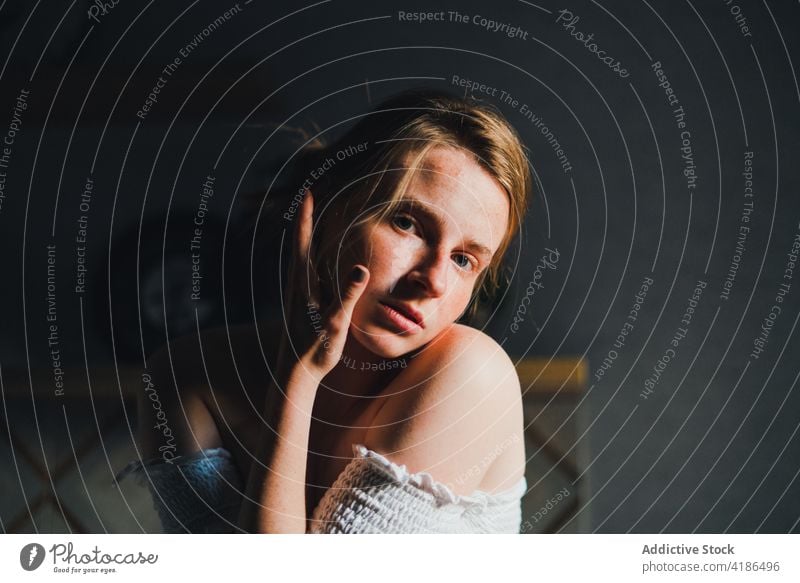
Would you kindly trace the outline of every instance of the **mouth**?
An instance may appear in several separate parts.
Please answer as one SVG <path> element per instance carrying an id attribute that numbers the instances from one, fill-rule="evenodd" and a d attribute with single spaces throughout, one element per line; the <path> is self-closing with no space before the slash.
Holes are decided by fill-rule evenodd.
<path id="1" fill-rule="evenodd" d="M 412 333 L 421 331 L 424 327 L 423 317 L 417 312 L 411 308 L 400 304 L 388 304 L 383 302 L 379 302 L 384 314 L 395 326 L 403 331 Z"/>

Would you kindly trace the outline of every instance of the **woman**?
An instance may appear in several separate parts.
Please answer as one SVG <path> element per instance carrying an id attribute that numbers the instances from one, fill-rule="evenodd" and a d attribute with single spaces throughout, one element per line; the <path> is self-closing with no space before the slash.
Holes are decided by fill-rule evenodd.
<path id="1" fill-rule="evenodd" d="M 283 220 L 293 221 L 293 255 L 279 330 L 265 325 L 210 333 L 169 344 L 151 362 L 153 384 L 161 393 L 160 431 L 153 430 L 148 405 L 142 409 L 142 455 L 163 458 L 132 465 L 149 483 L 166 532 L 237 530 L 264 532 L 519 532 L 525 461 L 520 386 L 512 363 L 501 347 L 482 332 L 455 322 L 476 308 L 479 294 L 490 295 L 497 288 L 503 257 L 525 213 L 530 183 L 527 161 L 517 135 L 499 113 L 484 105 L 437 92 L 410 92 L 383 103 L 331 147 L 318 153 L 302 183 L 305 195 L 288 207 Z M 166 424 L 172 442 L 164 446 Z"/>

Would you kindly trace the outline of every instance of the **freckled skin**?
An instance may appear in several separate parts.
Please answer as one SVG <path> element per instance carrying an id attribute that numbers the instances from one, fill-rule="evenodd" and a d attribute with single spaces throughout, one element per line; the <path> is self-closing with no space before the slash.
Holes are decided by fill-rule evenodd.
<path id="1" fill-rule="evenodd" d="M 351 334 L 363 347 L 383 358 L 395 358 L 424 346 L 450 327 L 466 309 L 478 276 L 488 267 L 491 258 L 465 246 L 467 240 L 473 239 L 485 245 L 493 255 L 501 243 L 507 227 L 510 204 L 503 187 L 469 155 L 451 147 L 439 147 L 430 151 L 413 177 L 405 197 L 429 209 L 441 219 L 441 224 L 418 214 L 413 207 L 385 220 L 368 228 L 360 248 L 354 254 L 370 269 L 370 280 L 353 313 Z M 416 333 L 399 332 L 386 323 L 379 301 L 398 301 L 411 305 L 424 316 L 424 328 Z"/>

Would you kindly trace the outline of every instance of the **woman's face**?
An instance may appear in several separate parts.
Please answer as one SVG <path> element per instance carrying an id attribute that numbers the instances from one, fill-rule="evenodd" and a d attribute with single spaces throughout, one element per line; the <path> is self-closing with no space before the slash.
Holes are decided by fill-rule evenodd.
<path id="1" fill-rule="evenodd" d="M 488 267 L 506 232 L 509 212 L 509 199 L 501 185 L 465 152 L 449 147 L 437 147 L 426 155 L 412 177 L 404 200 L 394 214 L 365 228 L 364 235 L 356 249 L 356 261 L 362 261 L 370 271 L 370 280 L 354 309 L 350 332 L 367 349 L 384 358 L 395 358 L 423 346 L 451 326 L 462 314 L 466 308 L 479 275 Z"/>

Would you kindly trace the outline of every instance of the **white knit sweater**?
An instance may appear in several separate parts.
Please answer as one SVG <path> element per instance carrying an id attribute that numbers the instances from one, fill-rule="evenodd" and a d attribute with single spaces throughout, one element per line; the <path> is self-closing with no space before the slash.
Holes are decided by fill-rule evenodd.
<path id="1" fill-rule="evenodd" d="M 404 465 L 400 466 L 360 444 L 353 444 L 354 458 L 325 494 L 313 513 L 311 533 L 519 533 L 521 521 L 521 498 L 528 489 L 524 476 L 512 488 L 496 494 L 477 491 L 468 496 L 455 495 L 447 486 L 436 482 L 429 473 L 409 473 Z"/>

